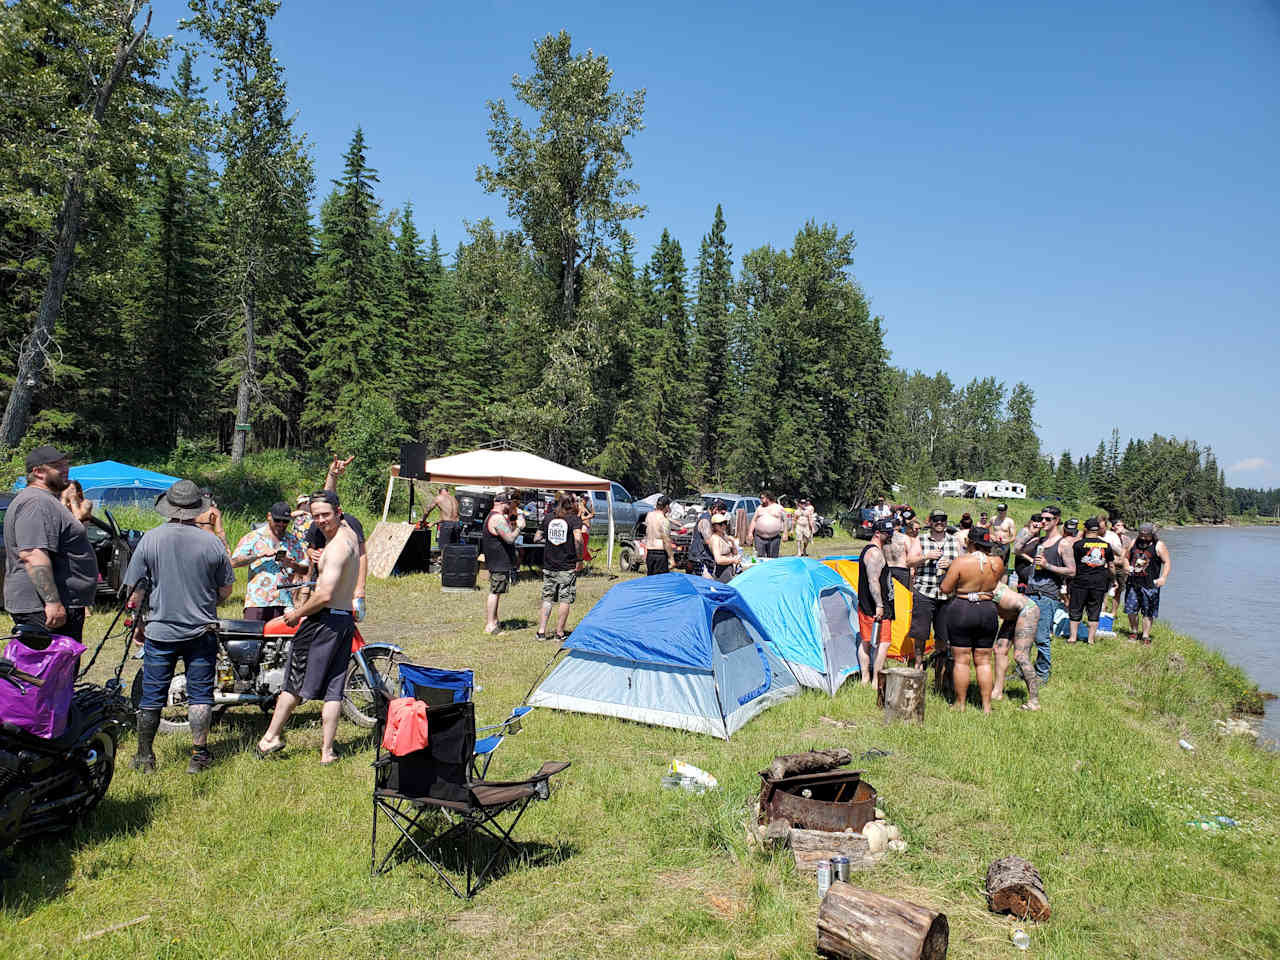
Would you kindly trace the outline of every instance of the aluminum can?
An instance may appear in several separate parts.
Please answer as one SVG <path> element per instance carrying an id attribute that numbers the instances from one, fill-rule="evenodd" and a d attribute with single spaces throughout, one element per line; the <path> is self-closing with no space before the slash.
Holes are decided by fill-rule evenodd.
<path id="1" fill-rule="evenodd" d="M 850 882 L 850 862 L 848 857 L 844 856 L 838 856 L 831 859 L 831 871 L 832 881 Z"/>
<path id="2" fill-rule="evenodd" d="M 818 894 L 820 899 L 824 898 L 830 887 L 832 876 L 832 871 L 830 862 L 826 861 L 820 861 L 817 867 L 817 876 Z"/>

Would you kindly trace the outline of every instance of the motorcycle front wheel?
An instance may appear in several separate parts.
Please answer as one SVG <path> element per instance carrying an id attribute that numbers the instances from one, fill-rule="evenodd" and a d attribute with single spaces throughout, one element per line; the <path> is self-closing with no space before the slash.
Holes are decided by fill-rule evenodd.
<path id="1" fill-rule="evenodd" d="M 374 698 L 368 682 L 356 656 L 353 655 L 348 670 L 342 704 L 342 713 L 349 720 L 361 728 L 372 729 L 375 725 Z M 398 682 L 398 665 L 401 657 L 397 652 L 385 649 L 366 649 L 360 652 L 371 673 L 381 680 L 386 690 L 394 690 Z"/>
<path id="2" fill-rule="evenodd" d="M 85 797 L 76 812 L 76 817 L 83 817 L 93 810 L 106 795 L 114 774 L 116 747 L 115 739 L 105 731 L 99 731 L 93 737 L 84 753 L 88 775 Z"/>

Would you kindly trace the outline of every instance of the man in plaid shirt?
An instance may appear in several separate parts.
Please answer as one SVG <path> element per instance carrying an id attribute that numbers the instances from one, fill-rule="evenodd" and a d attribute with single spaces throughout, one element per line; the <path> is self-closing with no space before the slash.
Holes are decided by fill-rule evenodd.
<path id="1" fill-rule="evenodd" d="M 913 585 L 913 601 L 911 623 L 908 636 L 915 642 L 911 666 L 918 669 L 923 665 L 925 647 L 931 630 L 934 634 L 938 668 L 936 682 L 940 683 L 941 664 L 948 652 L 948 647 L 943 615 L 947 599 L 940 589 L 941 582 L 952 561 L 958 557 L 960 550 L 955 537 L 947 532 L 947 514 L 940 510 L 933 510 L 929 516 L 929 535 L 920 538 L 923 560 L 916 569 Z"/>

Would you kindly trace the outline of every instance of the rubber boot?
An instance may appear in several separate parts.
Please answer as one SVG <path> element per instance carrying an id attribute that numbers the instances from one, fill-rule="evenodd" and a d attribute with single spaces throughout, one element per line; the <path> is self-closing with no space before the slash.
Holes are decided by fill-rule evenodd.
<path id="1" fill-rule="evenodd" d="M 161 709 L 146 709 L 137 711 L 137 727 L 138 741 L 137 752 L 132 762 L 133 768 L 143 773 L 154 773 L 156 762 L 153 750 L 154 740 L 159 727 Z"/>

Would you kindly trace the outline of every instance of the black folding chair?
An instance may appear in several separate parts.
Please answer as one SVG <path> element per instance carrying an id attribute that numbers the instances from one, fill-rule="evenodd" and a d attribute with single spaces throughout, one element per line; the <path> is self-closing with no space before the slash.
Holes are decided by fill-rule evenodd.
<path id="1" fill-rule="evenodd" d="M 549 779 L 570 766 L 570 762 L 546 762 L 534 776 L 519 781 L 490 781 L 472 778 L 476 740 L 474 705 L 469 701 L 428 707 L 428 746 L 405 756 L 393 756 L 380 748 L 386 720 L 387 700 L 379 696 L 371 845 L 371 873 L 376 876 L 389 870 L 406 847 L 430 865 L 456 896 L 471 899 L 503 855 L 519 856 L 511 835 L 530 802 L 550 797 Z M 461 841 L 466 876 L 465 894 L 446 873 L 442 855 L 444 845 Z M 379 861 L 377 835 L 379 817 L 385 817 L 399 835 Z M 497 847 L 480 863 L 484 836 L 496 841 Z M 430 823 L 438 831 L 443 820 L 447 828 L 420 839 L 421 831 Z"/>

